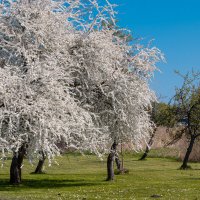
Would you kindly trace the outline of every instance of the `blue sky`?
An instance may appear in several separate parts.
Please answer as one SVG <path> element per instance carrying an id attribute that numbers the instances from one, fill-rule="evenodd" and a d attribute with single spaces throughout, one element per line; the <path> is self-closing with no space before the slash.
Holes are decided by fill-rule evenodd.
<path id="1" fill-rule="evenodd" d="M 166 97 L 161 100 L 166 102 L 173 96 L 175 87 L 181 85 L 182 81 L 174 72 L 175 69 L 185 73 L 193 69 L 196 70 L 200 70 L 200 0 L 109 0 L 119 6 L 115 9 L 118 13 L 117 18 L 119 21 L 118 25 L 127 28 L 131 30 L 134 38 L 143 38 L 147 45 L 149 40 L 155 39 L 153 45 L 157 46 L 165 55 L 166 63 L 158 63 L 158 66 L 161 72 L 156 72 L 154 77 L 151 82 L 151 88 L 155 90 L 158 96 Z"/>
<path id="2" fill-rule="evenodd" d="M 161 100 L 167 102 L 174 93 L 175 86 L 181 86 L 182 81 L 174 72 L 174 70 L 179 70 L 184 73 L 185 73 L 193 69 L 196 70 L 200 70 L 200 0 L 111 0 L 110 2 L 118 4 L 117 10 L 118 12 L 117 18 L 120 26 L 130 29 L 132 32 L 134 37 L 138 38 L 138 37 L 142 38 L 147 42 L 152 39 L 155 39 L 153 45 L 157 46 L 165 55 L 166 61 L 168 63 L 159 63 L 158 66 L 162 72 L 157 72 L 151 82 L 151 88 L 155 90 L 157 94 L 165 98 Z"/>

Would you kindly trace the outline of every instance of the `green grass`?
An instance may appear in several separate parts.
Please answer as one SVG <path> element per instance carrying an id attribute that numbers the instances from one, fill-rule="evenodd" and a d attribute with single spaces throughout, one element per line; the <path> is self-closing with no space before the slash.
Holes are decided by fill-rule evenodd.
<path id="1" fill-rule="evenodd" d="M 181 159 L 177 157 L 179 157 L 179 151 L 177 149 L 169 147 L 164 147 L 166 148 L 152 149 L 151 150 L 148 155 L 148 157 L 155 158 L 155 157 L 160 158 L 171 158 L 176 160 L 180 159 L 179 160 Z"/>
<path id="2" fill-rule="evenodd" d="M 7 161 L 4 167 L 0 169 L 0 200 L 26 200 L 41 200 L 45 199 L 52 200 L 96 200 L 119 200 L 128 199 L 132 200 L 149 199 L 172 199 L 177 200 L 181 199 L 190 200 L 200 199 L 200 163 L 191 163 L 192 170 L 178 170 L 181 164 L 173 159 L 163 158 L 149 158 L 145 161 L 137 161 L 138 158 L 130 154 L 125 157 L 125 168 L 129 168 L 129 174 L 115 176 L 115 180 L 112 182 L 106 182 L 106 160 L 101 161 L 96 157 L 92 155 L 83 156 L 68 154 L 58 158 L 59 166 L 55 164 L 50 167 L 46 166 L 46 174 L 36 175 L 30 173 L 34 170 L 34 166 L 31 166 L 25 159 L 23 170 L 23 183 L 19 186 L 12 186 L 8 184 L 9 174 L 9 168 L 10 160 Z"/>

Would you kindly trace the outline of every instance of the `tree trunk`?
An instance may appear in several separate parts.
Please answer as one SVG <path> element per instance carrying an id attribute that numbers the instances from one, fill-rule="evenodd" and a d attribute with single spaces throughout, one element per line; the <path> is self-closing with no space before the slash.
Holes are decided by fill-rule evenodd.
<path id="1" fill-rule="evenodd" d="M 110 181 L 112 181 L 114 178 L 114 170 L 113 166 L 115 157 L 115 152 L 114 151 L 110 151 L 112 152 L 108 155 L 107 162 L 107 179 L 105 180 Z"/>
<path id="2" fill-rule="evenodd" d="M 10 168 L 10 183 L 13 184 L 20 184 L 22 179 L 21 176 L 21 171 L 23 160 L 26 150 L 25 145 L 21 145 L 23 146 L 17 151 L 19 152 L 14 152 Z"/>
<path id="3" fill-rule="evenodd" d="M 156 129 L 155 129 L 151 136 L 147 146 L 146 147 L 144 154 L 143 154 L 139 160 L 145 160 L 145 159 L 147 156 L 150 150 L 151 145 L 152 147 L 154 137 L 155 135 Z"/>
<path id="4" fill-rule="evenodd" d="M 111 150 L 115 152 L 115 160 L 117 168 L 119 171 L 121 168 L 121 164 L 118 153 L 117 152 L 117 145 L 118 145 L 115 140 L 111 147 Z"/>
<path id="5" fill-rule="evenodd" d="M 146 156 L 147 158 L 148 153 L 150 150 L 149 146 L 146 146 L 145 152 L 144 153 L 140 159 L 138 160 L 145 160 Z"/>
<path id="6" fill-rule="evenodd" d="M 39 173 L 37 174 L 45 173 L 43 171 L 43 167 L 45 160 L 46 159 L 43 151 L 42 150 L 41 155 L 43 157 L 40 158 L 37 166 L 34 173 Z"/>
<path id="7" fill-rule="evenodd" d="M 187 165 L 189 157 L 192 151 L 193 147 L 196 137 L 193 135 L 191 135 L 189 146 L 188 145 L 187 151 L 184 158 L 183 163 L 180 168 L 181 169 L 185 170 L 186 169 L 188 168 L 188 165 Z"/>
<path id="8" fill-rule="evenodd" d="M 118 153 L 116 151 L 115 153 L 115 160 L 117 168 L 117 170 L 121 170 L 121 164 Z"/>
<path id="9" fill-rule="evenodd" d="M 10 169 L 10 183 L 13 184 L 19 184 L 21 181 L 21 176 L 20 178 L 21 172 L 20 173 L 21 169 L 22 168 L 18 168 L 18 158 L 17 153 L 14 153 L 12 160 L 11 166 Z"/>

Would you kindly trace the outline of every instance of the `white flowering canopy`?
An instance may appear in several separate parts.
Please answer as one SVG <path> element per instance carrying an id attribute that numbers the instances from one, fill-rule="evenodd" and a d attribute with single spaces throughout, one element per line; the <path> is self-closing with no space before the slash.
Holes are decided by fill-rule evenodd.
<path id="1" fill-rule="evenodd" d="M 1 45 L 0 56 L 1 60 L 0 75 L 0 146 L 3 152 L 12 150 L 16 153 L 23 143 L 28 143 L 28 151 L 30 155 L 39 152 L 43 150 L 50 159 L 55 154 L 60 153 L 56 144 L 62 140 L 66 143 L 66 147 L 72 147 L 79 150 L 89 150 L 98 154 L 99 150 L 104 147 L 106 135 L 102 133 L 99 128 L 94 127 L 92 116 L 88 111 L 80 107 L 78 101 L 73 98 L 69 86 L 73 80 L 71 76 L 73 61 L 70 57 L 69 52 L 70 47 L 80 31 L 76 29 L 71 21 L 66 19 L 72 17 L 70 11 L 66 12 L 56 12 L 53 10 L 64 2 L 54 2 L 46 0 L 39 0 L 35 1 L 25 1 L 11 2 L 6 11 L 1 12 L 0 21 L 0 35 Z"/>
<path id="2" fill-rule="evenodd" d="M 149 89 L 148 81 L 156 68 L 155 64 L 163 56 L 157 48 L 144 48 L 138 45 L 130 46 L 121 38 L 115 35 L 116 30 L 110 30 L 108 25 L 114 16 L 113 6 L 106 0 L 105 2 L 94 0 L 17 0 L 13 1 L 2 1 L 0 19 L 0 138 L 0 148 L 4 151 L 18 151 L 22 144 L 28 143 L 28 151 L 30 155 L 43 150 L 49 158 L 60 152 L 56 144 L 63 139 L 67 147 L 71 146 L 81 151 L 89 150 L 97 154 L 108 148 L 107 143 L 112 139 L 119 139 L 123 141 L 132 141 L 138 148 L 142 139 L 146 138 L 152 130 L 152 124 L 149 114 L 151 102 L 156 100 L 154 92 Z M 5 2 L 10 5 L 5 7 Z"/>
<path id="3" fill-rule="evenodd" d="M 104 126 L 108 127 L 108 133 L 113 140 L 133 143 L 135 149 L 140 148 L 141 141 L 149 137 L 155 126 L 150 118 L 151 103 L 156 101 L 156 97 L 153 91 L 150 90 L 148 82 L 156 68 L 155 63 L 164 57 L 157 48 L 144 48 L 135 44 L 133 52 L 133 47 L 128 45 L 123 39 L 115 35 L 116 30 L 101 30 L 97 32 L 95 30 L 89 34 L 87 38 L 79 38 L 72 48 L 71 54 L 74 56 L 76 66 L 73 66 L 75 79 L 74 88 L 75 98 L 80 99 L 82 107 L 91 111 L 98 117 L 98 127 Z"/>

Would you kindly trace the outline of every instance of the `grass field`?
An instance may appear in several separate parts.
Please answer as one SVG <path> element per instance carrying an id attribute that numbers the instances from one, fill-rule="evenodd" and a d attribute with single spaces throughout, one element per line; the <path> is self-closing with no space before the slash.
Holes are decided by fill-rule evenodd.
<path id="1" fill-rule="evenodd" d="M 129 174 L 115 176 L 115 180 L 112 182 L 106 182 L 106 160 L 101 161 L 96 157 L 92 155 L 81 156 L 77 154 L 67 154 L 57 159 L 59 166 L 53 163 L 52 167 L 46 167 L 46 174 L 37 175 L 29 174 L 35 169 L 25 159 L 23 170 L 23 183 L 19 186 L 12 186 L 8 184 L 9 174 L 9 167 L 10 161 L 8 160 L 3 168 L 0 169 L 0 200 L 15 200 L 19 199 L 24 200 L 41 200 L 45 199 L 52 200 L 62 200 L 66 199 L 73 200 L 119 200 L 128 199 L 132 200 L 149 199 L 172 199 L 177 200 L 181 199 L 190 200 L 200 200 L 200 164 L 196 163 L 191 164 L 193 170 L 182 171 L 177 169 L 180 167 L 180 163 L 173 159 L 161 158 L 149 158 L 145 161 L 138 161 L 136 156 L 128 154 L 125 159 L 125 167 L 129 169 Z"/>

